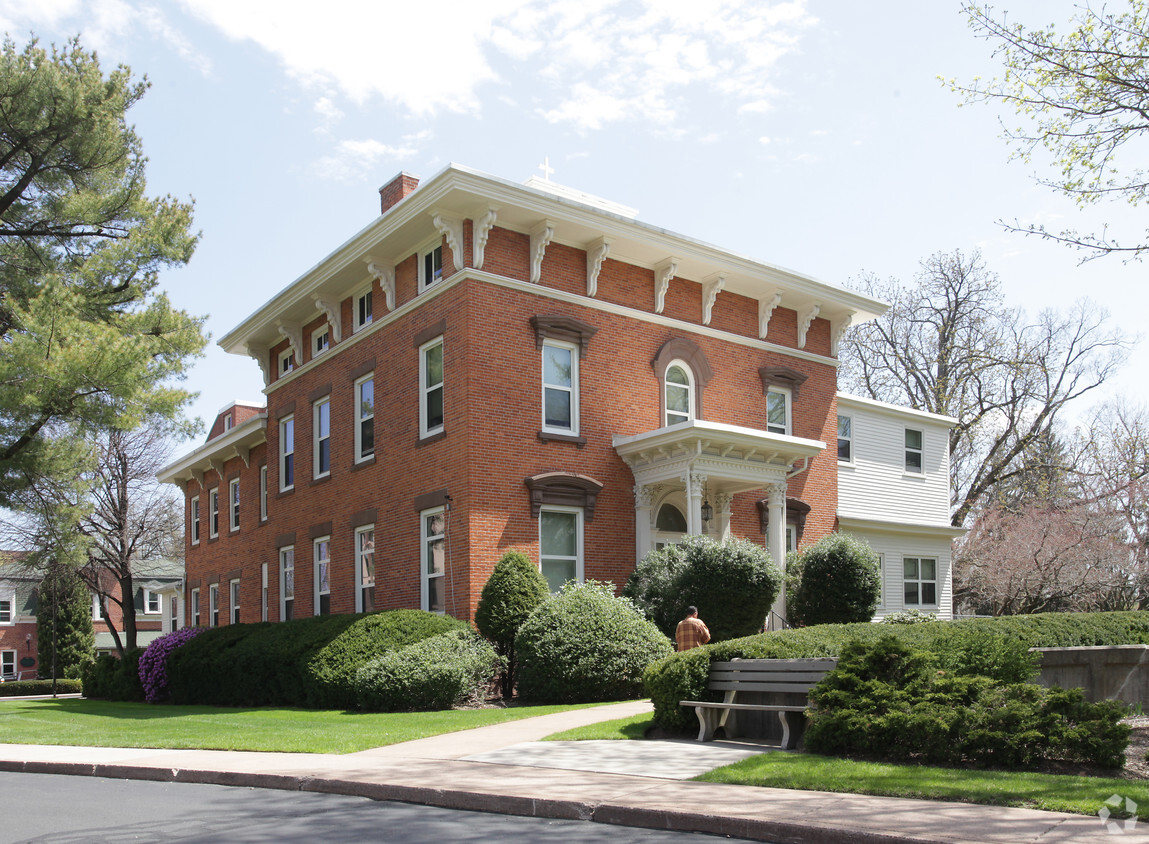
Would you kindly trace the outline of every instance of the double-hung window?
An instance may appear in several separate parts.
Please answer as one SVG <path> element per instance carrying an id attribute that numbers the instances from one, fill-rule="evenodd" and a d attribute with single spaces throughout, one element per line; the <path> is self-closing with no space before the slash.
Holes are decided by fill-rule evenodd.
<path id="1" fill-rule="evenodd" d="M 326 324 L 312 331 L 312 358 L 317 357 L 328 349 L 330 345 L 330 326 Z"/>
<path id="2" fill-rule="evenodd" d="M 542 507 L 540 511 L 540 568 L 552 592 L 557 592 L 565 582 L 572 580 L 581 582 L 583 577 L 582 534 L 582 510 L 576 507 Z"/>
<path id="3" fill-rule="evenodd" d="M 287 416 L 279 423 L 279 439 L 280 463 L 279 467 L 280 481 L 280 491 L 286 491 L 294 488 L 294 421 L 293 416 Z"/>
<path id="4" fill-rule="evenodd" d="M 0 676 L 7 680 L 12 680 L 16 678 L 16 662 L 17 650 L 4 650 L 0 652 Z"/>
<path id="5" fill-rule="evenodd" d="M 331 435 L 330 428 L 330 396 L 320 400 L 313 405 L 313 477 L 320 478 L 329 475 L 331 459 L 330 450 Z"/>
<path id="6" fill-rule="evenodd" d="M 200 541 L 200 500 L 198 496 L 193 496 L 190 501 L 190 540 L 192 545 L 197 545 Z"/>
<path id="7" fill-rule="evenodd" d="M 356 568 L 358 587 L 356 591 L 356 612 L 370 612 L 374 610 L 375 579 L 374 538 L 374 525 L 368 525 L 357 528 L 355 532 Z"/>
<path id="8" fill-rule="evenodd" d="M 373 318 L 373 292 L 370 287 L 356 295 L 353 299 L 353 332 L 361 330 L 372 322 Z"/>
<path id="9" fill-rule="evenodd" d="M 144 613 L 149 614 L 159 614 L 161 611 L 161 599 L 159 593 L 153 591 L 145 588 L 142 593 Z"/>
<path id="10" fill-rule="evenodd" d="M 373 373 L 355 381 L 355 446 L 356 462 L 361 462 L 374 456 L 374 377 Z"/>
<path id="11" fill-rule="evenodd" d="M 200 588 L 195 588 L 191 590 L 191 595 L 190 599 L 191 607 L 192 626 L 196 627 L 200 626 Z"/>
<path id="12" fill-rule="evenodd" d="M 839 462 L 852 463 L 852 417 L 840 415 L 837 418 L 837 438 L 838 458 Z"/>
<path id="13" fill-rule="evenodd" d="M 294 546 L 287 546 L 280 549 L 280 621 L 290 621 L 293 617 L 294 591 Z"/>
<path id="14" fill-rule="evenodd" d="M 259 473 L 260 517 L 261 522 L 266 521 L 268 517 L 267 502 L 267 465 L 265 464 L 260 466 Z"/>
<path id="15" fill-rule="evenodd" d="M 269 585 L 269 566 L 267 562 L 261 565 L 261 611 L 260 620 L 266 623 L 269 619 L 268 607 Z"/>
<path id="16" fill-rule="evenodd" d="M 281 377 L 291 372 L 295 367 L 295 357 L 294 350 L 290 347 L 279 355 L 279 376 Z"/>
<path id="17" fill-rule="evenodd" d="M 904 591 L 904 604 L 911 607 L 926 606 L 935 606 L 937 602 L 937 568 L 936 559 L 912 557 L 903 557 L 904 575 L 903 579 Z"/>
<path id="18" fill-rule="evenodd" d="M 0 624 L 7 625 L 14 623 L 14 602 L 13 597 L 9 594 L 0 599 Z"/>
<path id="19" fill-rule="evenodd" d="M 214 627 L 219 627 L 219 585 L 217 583 L 209 585 L 209 626 Z"/>
<path id="20" fill-rule="evenodd" d="M 669 426 L 691 421 L 694 417 L 694 391 L 693 374 L 689 366 L 680 361 L 674 361 L 667 367 L 664 378 L 665 425 Z"/>
<path id="21" fill-rule="evenodd" d="M 239 529 L 240 525 L 240 481 L 237 477 L 229 482 L 229 527 L 230 531 L 235 531 Z"/>
<path id="22" fill-rule="evenodd" d="M 421 252 L 419 272 L 420 291 L 426 289 L 441 279 L 443 274 L 443 251 L 441 243 Z"/>
<path id="23" fill-rule="evenodd" d="M 314 611 L 316 615 L 325 615 L 330 613 L 330 537 L 322 537 L 314 540 L 313 545 L 314 569 Z"/>
<path id="24" fill-rule="evenodd" d="M 213 488 L 209 493 L 209 538 L 217 538 L 219 531 L 219 493 L 218 488 Z"/>
<path id="25" fill-rule="evenodd" d="M 578 360 L 577 347 L 572 344 L 548 340 L 543 343 L 542 375 L 543 387 L 543 431 L 578 435 Z"/>
<path id="26" fill-rule="evenodd" d="M 906 428 L 905 433 L 905 472 L 919 474 L 923 473 L 923 431 Z"/>
<path id="27" fill-rule="evenodd" d="M 231 625 L 240 623 L 240 579 L 232 579 L 229 584 L 229 598 L 230 620 Z"/>
<path id="28" fill-rule="evenodd" d="M 443 578 L 445 571 L 446 554 L 445 541 L 445 513 L 443 507 L 421 511 L 421 537 L 423 578 L 422 599 L 423 609 L 432 612 L 444 612 Z"/>
<path id="29" fill-rule="evenodd" d="M 419 347 L 420 363 L 419 371 L 420 377 L 420 437 L 424 438 L 442 432 L 444 428 L 444 407 L 443 338 L 439 337 Z"/>
<path id="30" fill-rule="evenodd" d="M 789 435 L 791 431 L 791 423 L 790 402 L 791 394 L 789 389 L 771 386 L 766 392 L 767 416 L 767 431 L 774 434 Z"/>

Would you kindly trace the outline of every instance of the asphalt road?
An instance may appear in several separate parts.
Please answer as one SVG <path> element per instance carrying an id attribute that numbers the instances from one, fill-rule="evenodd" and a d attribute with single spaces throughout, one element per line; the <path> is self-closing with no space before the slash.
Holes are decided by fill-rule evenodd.
<path id="1" fill-rule="evenodd" d="M 413 844 L 462 844 L 513 840 L 518 844 L 571 844 L 608 841 L 621 844 L 701 844 L 719 839 L 711 836 L 630 828 L 585 822 L 529 818 L 435 808 L 338 795 L 191 784 L 106 779 L 93 777 L 0 772 L 0 844 L 47 842 L 54 844 L 93 844 L 97 842 L 179 842 L 183 844 L 268 844 L 286 842 L 357 844 L 361 842 L 401 842 Z"/>

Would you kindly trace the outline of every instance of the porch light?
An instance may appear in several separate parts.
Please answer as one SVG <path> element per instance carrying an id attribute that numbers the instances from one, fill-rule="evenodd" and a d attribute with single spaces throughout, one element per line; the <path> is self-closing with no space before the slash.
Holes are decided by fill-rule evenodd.
<path id="1" fill-rule="evenodd" d="M 31 651 L 32 635 L 33 634 L 29 633 L 26 636 L 26 644 L 27 650 Z"/>
<path id="2" fill-rule="evenodd" d="M 707 499 L 702 506 L 701 511 L 701 517 L 704 522 L 709 522 L 713 516 L 713 510 Z"/>

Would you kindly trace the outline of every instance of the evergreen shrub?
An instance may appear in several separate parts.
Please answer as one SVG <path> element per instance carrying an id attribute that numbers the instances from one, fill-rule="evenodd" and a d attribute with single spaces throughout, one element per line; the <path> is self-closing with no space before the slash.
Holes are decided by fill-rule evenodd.
<path id="1" fill-rule="evenodd" d="M 359 708 L 370 711 L 440 710 L 481 699 L 501 666 L 501 660 L 489 643 L 470 631 L 456 630 L 430 637 L 371 660 L 358 668 L 355 679 Z"/>
<path id="2" fill-rule="evenodd" d="M 800 554 L 800 575 L 787 602 L 792 624 L 798 619 L 803 626 L 831 623 L 865 622 L 871 619 L 879 603 L 881 586 L 878 555 L 864 541 L 841 532 L 828 535 Z"/>
<path id="3" fill-rule="evenodd" d="M 53 685 L 50 679 L 42 680 L 23 680 L 0 683 L 0 697 L 44 695 L 50 695 L 53 691 Z M 83 680 L 71 678 L 58 678 L 56 682 L 56 694 L 63 694 L 81 693 L 83 689 Z"/>
<path id="4" fill-rule="evenodd" d="M 782 584 L 782 573 L 762 547 L 743 539 L 732 539 L 720 543 L 704 536 L 687 536 L 682 542 L 650 553 L 640 562 L 622 590 L 665 635 L 672 638 L 678 622 L 684 618 L 687 606 L 694 605 L 716 641 L 749 635 L 760 631 Z"/>
<path id="5" fill-rule="evenodd" d="M 86 669 L 95 661 L 95 642 L 92 618 L 92 597 L 74 566 L 52 561 L 47 567 L 45 575 L 37 588 L 37 613 L 38 675 L 40 679 L 50 679 L 53 671 L 53 649 L 56 648 L 55 669 L 57 678 L 82 679 Z"/>
<path id="6" fill-rule="evenodd" d="M 670 654 L 674 646 L 630 600 L 614 596 L 613 584 L 588 581 L 582 584 L 567 583 L 559 593 L 551 596 L 533 612 L 519 630 L 516 641 L 519 661 L 519 693 L 522 698 L 544 702 L 569 703 L 632 699 L 642 696 L 642 674 L 647 665 Z"/>
<path id="7" fill-rule="evenodd" d="M 476 611 L 475 622 L 479 632 L 493 643 L 498 654 L 504 658 L 506 666 L 502 678 L 502 694 L 506 699 L 513 695 L 516 669 L 515 638 L 519 628 L 534 609 L 546 599 L 549 593 L 547 581 L 533 562 L 522 551 L 510 550 L 501 557 L 483 588 Z"/>
<path id="8" fill-rule="evenodd" d="M 83 693 L 86 698 L 103 699 L 118 701 L 144 701 L 144 691 L 139 676 L 139 660 L 143 651 L 138 648 L 125 651 L 121 658 L 110 654 L 102 654 L 85 669 L 83 680 Z"/>

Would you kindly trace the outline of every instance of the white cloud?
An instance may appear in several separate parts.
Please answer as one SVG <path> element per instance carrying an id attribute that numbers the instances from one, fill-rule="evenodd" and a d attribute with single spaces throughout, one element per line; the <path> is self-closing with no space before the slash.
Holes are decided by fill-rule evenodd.
<path id="1" fill-rule="evenodd" d="M 350 183 L 354 183 L 376 172 L 380 164 L 398 162 L 412 158 L 419 153 L 419 144 L 431 135 L 425 131 L 413 135 L 405 136 L 399 146 L 388 145 L 372 139 L 354 140 L 345 140 L 338 143 L 333 153 L 321 159 L 311 168 L 315 175 L 321 178 Z"/>

